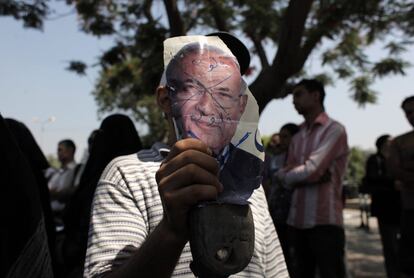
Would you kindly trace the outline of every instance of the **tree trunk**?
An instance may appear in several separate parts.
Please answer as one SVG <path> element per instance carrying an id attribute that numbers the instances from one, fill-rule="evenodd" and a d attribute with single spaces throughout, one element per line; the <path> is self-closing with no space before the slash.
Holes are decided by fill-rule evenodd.
<path id="1" fill-rule="evenodd" d="M 271 66 L 260 73 L 256 79 L 249 87 L 252 93 L 255 97 L 259 107 L 259 113 L 261 113 L 270 101 L 275 98 L 281 98 L 286 96 L 283 90 L 288 77 L 284 75 L 280 72 L 274 70 Z"/>
<path id="2" fill-rule="evenodd" d="M 286 93 L 283 89 L 288 78 L 301 70 L 304 60 L 297 54 L 301 53 L 302 47 L 301 43 L 305 27 L 306 20 L 314 0 L 291 0 L 285 14 L 282 24 L 281 32 L 279 37 L 278 48 L 276 55 L 271 66 L 263 69 L 255 81 L 251 84 L 250 88 L 258 103 L 260 114 L 269 102 L 275 98 L 280 98 L 286 96 Z"/>

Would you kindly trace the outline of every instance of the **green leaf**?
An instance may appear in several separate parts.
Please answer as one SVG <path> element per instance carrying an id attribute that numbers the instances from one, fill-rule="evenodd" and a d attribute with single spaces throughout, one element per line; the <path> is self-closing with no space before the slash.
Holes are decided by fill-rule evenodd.
<path id="1" fill-rule="evenodd" d="M 402 53 L 406 51 L 407 50 L 403 43 L 390 42 L 390 43 L 386 44 L 384 48 L 388 50 L 390 55 L 397 55 Z"/>
<path id="2" fill-rule="evenodd" d="M 373 73 L 378 76 L 381 77 L 392 74 L 398 74 L 405 75 L 405 73 L 404 69 L 411 65 L 407 62 L 403 61 L 400 59 L 388 58 L 386 58 L 376 63 L 375 64 L 372 69 Z"/>
<path id="3" fill-rule="evenodd" d="M 70 60 L 69 65 L 66 69 L 66 70 L 74 72 L 79 75 L 86 75 L 86 73 L 87 65 L 81 61 L 71 61 Z"/>
<path id="4" fill-rule="evenodd" d="M 357 102 L 359 106 L 363 107 L 368 103 L 375 103 L 376 101 L 376 95 L 377 93 L 371 89 L 370 90 L 370 86 L 372 83 L 371 79 L 367 76 L 361 76 L 356 78 L 351 81 L 351 89 L 353 90 L 353 94 L 352 96 L 353 100 Z"/>

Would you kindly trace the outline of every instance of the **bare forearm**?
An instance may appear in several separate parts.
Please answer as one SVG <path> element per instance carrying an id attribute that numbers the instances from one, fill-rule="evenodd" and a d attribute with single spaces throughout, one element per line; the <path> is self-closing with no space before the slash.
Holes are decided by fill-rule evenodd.
<path id="1" fill-rule="evenodd" d="M 108 273 L 104 278 L 109 278 L 120 277 L 124 278 L 133 277 L 170 277 L 177 263 L 183 249 L 186 243 L 185 239 L 176 237 L 173 233 L 171 233 L 164 221 L 161 221 L 159 225 L 132 257 L 124 265 L 112 272 Z"/>

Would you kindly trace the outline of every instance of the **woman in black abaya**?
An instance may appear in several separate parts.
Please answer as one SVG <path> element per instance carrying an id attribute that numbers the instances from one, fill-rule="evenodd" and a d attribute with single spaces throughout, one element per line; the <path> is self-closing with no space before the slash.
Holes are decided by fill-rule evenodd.
<path id="1" fill-rule="evenodd" d="M 0 207 L 0 215 L 2 223 L 0 230 L 0 277 L 23 277 L 28 278 L 43 277 L 48 278 L 53 276 L 44 221 L 37 182 L 28 161 L 19 147 L 14 137 L 9 130 L 4 119 L 0 116 L 0 175 L 1 179 L 0 194 L 1 198 Z"/>
<path id="2" fill-rule="evenodd" d="M 121 114 L 114 114 L 104 119 L 98 131 L 95 136 L 91 149 L 90 155 L 81 178 L 80 184 L 69 204 L 66 210 L 64 219 L 66 239 L 64 246 L 64 251 L 65 259 L 69 269 L 73 269 L 70 277 L 80 277 L 83 270 L 83 265 L 85 257 L 88 237 L 89 220 L 92 201 L 96 186 L 103 171 L 107 164 L 113 159 L 118 156 L 136 153 L 142 148 L 140 139 L 133 123 L 129 117 Z"/>

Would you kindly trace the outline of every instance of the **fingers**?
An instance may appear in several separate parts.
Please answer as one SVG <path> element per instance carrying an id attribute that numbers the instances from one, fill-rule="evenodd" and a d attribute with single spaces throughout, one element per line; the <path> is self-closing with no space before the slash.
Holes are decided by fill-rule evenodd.
<path id="1" fill-rule="evenodd" d="M 216 200 L 218 192 L 213 186 L 209 185 L 204 185 L 196 184 L 192 186 L 185 187 L 180 190 L 171 191 L 167 192 L 163 195 L 165 203 L 168 207 L 169 210 L 185 209 L 186 210 L 191 207 L 197 204 L 202 201 Z"/>
<path id="2" fill-rule="evenodd" d="M 191 163 L 185 165 L 172 173 L 168 175 L 164 175 L 158 182 L 159 190 L 165 192 L 174 190 L 191 185 L 198 184 L 207 184 L 215 187 L 217 191 L 222 191 L 222 186 L 218 179 L 217 175 L 210 172 L 196 164 Z"/>
<path id="3" fill-rule="evenodd" d="M 188 138 L 179 141 L 175 143 L 166 159 L 166 162 L 178 155 L 178 154 L 190 149 L 204 153 L 210 156 L 212 155 L 212 152 L 205 143 L 197 139 L 192 138 Z"/>
<path id="4" fill-rule="evenodd" d="M 193 206 L 203 201 L 216 200 L 218 193 L 224 189 L 218 178 L 219 167 L 216 159 L 212 157 L 212 153 L 205 143 L 196 139 L 191 138 L 178 141 L 175 143 L 166 159 L 162 164 L 156 174 L 156 179 L 162 203 L 163 203 L 165 218 L 169 226 L 180 235 L 188 235 L 187 218 L 189 209 Z"/>
<path id="5" fill-rule="evenodd" d="M 218 175 L 219 167 L 217 161 L 210 155 L 212 154 L 206 144 L 199 140 L 191 138 L 181 140 L 175 143 L 166 159 L 162 164 L 156 174 L 156 181 L 160 185 L 161 179 L 168 176 L 187 165 L 193 164 L 198 166 L 203 169 L 210 172 L 215 175 Z M 191 168 L 189 173 L 192 174 L 197 169 Z M 201 182 L 201 184 L 205 184 L 205 182 Z"/>
<path id="6" fill-rule="evenodd" d="M 203 152 L 196 150 L 190 149 L 177 154 L 175 157 L 171 158 L 169 162 L 162 164 L 159 170 L 159 176 L 167 176 L 171 174 L 177 170 L 182 168 L 189 164 L 193 164 L 198 166 L 212 173 L 213 174 L 217 175 L 219 170 L 219 166 L 216 160 L 211 156 Z"/>

